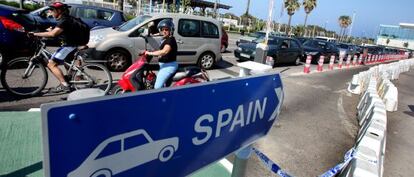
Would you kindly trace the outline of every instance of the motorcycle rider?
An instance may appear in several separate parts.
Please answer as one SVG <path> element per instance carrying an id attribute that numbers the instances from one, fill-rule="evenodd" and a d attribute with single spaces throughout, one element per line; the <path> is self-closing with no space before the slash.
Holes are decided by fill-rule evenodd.
<path id="1" fill-rule="evenodd" d="M 178 63 L 176 62 L 177 54 L 177 44 L 175 39 L 173 35 L 174 31 L 174 24 L 171 19 L 164 19 L 159 22 L 157 27 L 159 31 L 163 36 L 159 50 L 151 52 L 147 51 L 146 50 L 144 54 L 151 56 L 156 56 L 160 57 L 159 62 L 160 69 L 157 75 L 156 81 L 154 87 L 156 89 L 162 88 L 165 84 L 169 78 L 173 77 L 178 68 Z"/>
<path id="2" fill-rule="evenodd" d="M 53 93 L 66 92 L 70 92 L 70 87 L 58 65 L 63 63 L 66 60 L 71 58 L 77 46 L 75 41 L 77 37 L 76 30 L 72 30 L 72 20 L 69 19 L 74 18 L 69 15 L 69 8 L 71 7 L 66 4 L 59 2 L 55 2 L 48 6 L 51 11 L 53 16 L 58 22 L 56 27 L 52 29 L 51 27 L 47 29 L 47 32 L 41 32 L 37 33 L 29 32 L 29 36 L 32 35 L 40 37 L 56 37 L 61 36 L 62 38 L 63 45 L 53 54 L 51 58 L 48 62 L 47 66 L 58 80 L 59 80 L 60 84 L 56 87 L 49 91 Z"/>

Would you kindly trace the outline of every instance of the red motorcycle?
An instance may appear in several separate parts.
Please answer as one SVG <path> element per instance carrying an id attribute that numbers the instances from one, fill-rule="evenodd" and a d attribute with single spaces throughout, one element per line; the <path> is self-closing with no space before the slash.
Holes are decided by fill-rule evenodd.
<path id="1" fill-rule="evenodd" d="M 123 73 L 121 78 L 118 82 L 116 86 L 111 89 L 110 94 L 119 94 L 127 92 L 134 92 L 140 90 L 146 90 L 153 89 L 155 84 L 156 75 L 150 68 L 149 64 L 152 58 L 152 56 L 141 54 L 138 60 L 134 63 Z M 209 77 L 206 71 L 198 67 L 194 66 L 188 66 L 178 70 L 170 79 L 168 79 L 165 85 L 167 87 L 172 84 L 173 87 L 178 86 L 197 83 L 205 82 L 209 81 Z M 145 36 L 144 38 L 146 42 L 145 47 L 146 49 L 147 40 Z"/>

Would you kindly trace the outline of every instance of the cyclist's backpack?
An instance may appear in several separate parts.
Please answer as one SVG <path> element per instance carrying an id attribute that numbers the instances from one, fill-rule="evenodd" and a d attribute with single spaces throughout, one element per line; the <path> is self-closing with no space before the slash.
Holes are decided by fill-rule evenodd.
<path id="1" fill-rule="evenodd" d="M 76 29 L 77 31 L 76 45 L 83 46 L 81 45 L 86 45 L 89 41 L 90 33 L 90 29 L 88 25 L 79 18 L 77 18 L 73 17 L 73 29 Z"/>

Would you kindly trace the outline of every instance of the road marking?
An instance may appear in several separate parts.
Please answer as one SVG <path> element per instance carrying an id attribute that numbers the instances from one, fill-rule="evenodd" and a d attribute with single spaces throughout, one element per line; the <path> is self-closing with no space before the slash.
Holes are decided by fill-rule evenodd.
<path id="1" fill-rule="evenodd" d="M 343 94 L 340 94 L 340 96 L 337 102 L 338 115 L 341 121 L 341 124 L 344 125 L 345 128 L 347 132 L 351 137 L 355 138 L 355 136 L 356 136 L 354 132 L 358 132 L 358 129 L 348 121 L 347 120 L 348 118 L 345 111 L 343 107 Z"/>
<path id="2" fill-rule="evenodd" d="M 31 108 L 26 112 L 40 112 L 40 108 Z"/>
<path id="3" fill-rule="evenodd" d="M 231 173 L 233 168 L 233 164 L 231 162 L 224 158 L 225 159 L 220 160 L 219 163 L 224 166 L 229 173 Z"/>

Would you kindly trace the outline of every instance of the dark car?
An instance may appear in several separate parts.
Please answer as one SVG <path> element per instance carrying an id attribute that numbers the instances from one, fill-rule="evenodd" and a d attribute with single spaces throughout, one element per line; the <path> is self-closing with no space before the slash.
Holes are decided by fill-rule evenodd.
<path id="1" fill-rule="evenodd" d="M 227 32 L 223 29 L 225 28 L 222 28 L 222 32 L 221 45 L 221 51 L 222 53 L 226 51 L 228 46 L 228 37 Z"/>
<path id="2" fill-rule="evenodd" d="M 125 22 L 126 20 L 122 11 L 114 10 L 106 8 L 79 4 L 67 4 L 72 7 L 70 9 L 70 15 L 81 19 L 91 28 L 97 29 L 95 28 L 109 27 L 118 26 Z M 48 6 L 41 8 L 32 12 L 31 13 L 39 24 L 42 29 L 46 29 L 52 26 L 56 26 L 56 20 L 51 16 L 49 12 Z"/>
<path id="3" fill-rule="evenodd" d="M 296 39 L 302 43 L 300 44 L 302 44 L 308 40 L 312 38 L 304 37 L 297 37 Z"/>
<path id="4" fill-rule="evenodd" d="M 306 55 L 308 56 L 308 55 L 312 56 L 312 63 L 316 63 L 319 61 L 319 57 L 322 56 L 324 56 L 324 62 L 328 62 L 329 61 L 331 56 L 335 56 L 337 59 L 339 56 L 339 50 L 334 43 L 326 41 L 315 39 L 310 39 L 303 43 L 303 49 Z"/>
<path id="5" fill-rule="evenodd" d="M 0 4 L 0 64 L 12 58 L 20 56 L 25 56 L 30 54 L 33 52 L 30 47 L 32 43 L 28 39 L 26 35 L 27 31 L 36 31 L 36 23 L 32 16 L 25 10 L 3 5 Z"/>
<path id="6" fill-rule="evenodd" d="M 268 41 L 269 50 L 266 56 L 270 56 L 274 58 L 274 65 L 281 63 L 292 63 L 299 66 L 301 60 L 303 57 L 303 50 L 301 45 L 299 41 L 295 39 L 282 37 L 271 37 Z M 238 48 L 234 52 L 235 57 L 241 61 L 250 60 L 254 60 L 255 56 L 256 44 L 264 41 L 255 41 L 253 42 L 240 44 Z M 264 40 L 263 38 L 258 40 Z"/>

